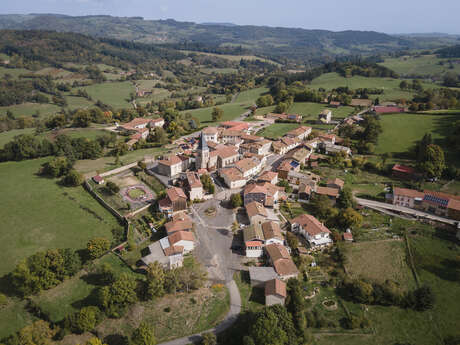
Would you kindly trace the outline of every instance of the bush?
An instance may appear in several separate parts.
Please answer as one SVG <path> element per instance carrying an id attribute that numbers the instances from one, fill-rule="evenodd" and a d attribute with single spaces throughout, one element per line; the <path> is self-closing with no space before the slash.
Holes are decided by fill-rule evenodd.
<path id="1" fill-rule="evenodd" d="M 83 177 L 80 173 L 73 169 L 72 169 L 63 177 L 62 182 L 63 185 L 69 187 L 75 187 L 81 185 L 83 182 Z"/>
<path id="2" fill-rule="evenodd" d="M 1 293 L 0 294 L 0 307 L 2 307 L 6 305 L 8 301 L 6 295 L 5 295 Z"/>
<path id="3" fill-rule="evenodd" d="M 89 255 L 91 259 L 95 259 L 100 257 L 107 252 L 110 248 L 110 242 L 108 239 L 99 237 L 100 238 L 94 238 L 90 240 L 87 244 L 87 250 Z"/>
<path id="4" fill-rule="evenodd" d="M 112 181 L 108 181 L 106 184 L 105 188 L 108 193 L 113 195 L 119 192 L 120 190 L 119 186 L 113 182 Z"/>
<path id="5" fill-rule="evenodd" d="M 70 319 L 70 324 L 72 332 L 80 333 L 88 332 L 94 329 L 101 320 L 100 315 L 101 314 L 99 308 L 94 306 L 89 306 L 83 308 L 79 311 L 72 315 Z"/>

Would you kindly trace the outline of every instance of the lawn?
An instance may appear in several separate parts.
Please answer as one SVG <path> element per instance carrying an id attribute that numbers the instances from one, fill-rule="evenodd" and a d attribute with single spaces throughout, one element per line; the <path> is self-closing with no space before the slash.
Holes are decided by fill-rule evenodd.
<path id="1" fill-rule="evenodd" d="M 53 248 L 66 248 L 81 249 L 85 247 L 89 238 L 100 236 L 112 239 L 111 230 L 120 227 L 115 218 L 87 193 L 82 187 L 70 188 L 60 187 L 54 179 L 43 178 L 36 175 L 40 165 L 50 159 L 38 159 L 20 162 L 6 162 L 0 164 L 0 190 L 2 191 L 0 199 L 0 216 L 3 230 L 0 234 L 0 275 L 10 272 L 20 260 L 38 251 Z"/>
<path id="2" fill-rule="evenodd" d="M 74 110 L 72 109 L 85 108 L 89 108 L 94 107 L 94 103 L 83 97 L 67 96 L 66 95 L 66 99 L 68 103 L 68 108 Z"/>
<path id="3" fill-rule="evenodd" d="M 236 118 L 247 111 L 249 104 L 237 103 L 228 103 L 217 106 L 224 111 L 223 118 L 219 121 L 227 121 L 232 120 Z M 194 116 L 198 118 L 202 124 L 206 124 L 208 127 L 219 122 L 212 122 L 212 112 L 215 107 L 209 107 L 203 108 L 183 111 L 182 113 L 190 113 Z"/>
<path id="4" fill-rule="evenodd" d="M 253 104 L 248 104 L 248 106 L 254 104 L 257 99 L 258 98 L 265 93 L 268 92 L 269 89 L 265 87 L 260 87 L 258 88 L 252 89 L 240 92 L 237 96 L 235 100 L 236 103 L 242 103 L 249 102 Z"/>
<path id="5" fill-rule="evenodd" d="M 299 127 L 300 126 L 299 124 L 291 123 L 275 123 L 273 124 L 268 126 L 258 131 L 256 135 L 261 136 L 268 138 L 275 139 L 280 137 L 284 135 L 288 132 Z"/>
<path id="6" fill-rule="evenodd" d="M 402 76 L 431 76 L 435 75 L 440 76 L 446 73 L 451 72 L 459 74 L 460 72 L 460 64 L 454 62 L 452 70 L 446 59 L 439 58 L 435 55 L 423 55 L 419 56 L 403 56 L 395 58 L 386 58 L 383 63 L 378 63 L 381 65 L 393 70 Z"/>
<path id="7" fill-rule="evenodd" d="M 442 139 L 446 136 L 450 129 L 450 125 L 460 117 L 453 115 L 438 115 L 416 114 L 396 114 L 392 115 L 385 115 L 381 117 L 381 124 L 383 129 L 383 133 L 379 137 L 378 143 L 375 150 L 375 154 L 381 154 L 386 152 L 399 153 L 405 153 L 413 147 L 417 140 L 421 140 L 425 133 L 431 133 L 435 143 L 443 147 L 447 152 L 448 158 L 458 166 L 460 166 L 460 157 L 455 157 L 452 153 L 449 157 L 449 151 Z"/>
<path id="8" fill-rule="evenodd" d="M 0 340 L 10 335 L 26 326 L 28 324 L 36 320 L 26 309 L 27 302 L 23 300 L 22 301 L 15 298 L 13 299 L 9 299 L 8 304 L 0 309 Z"/>
<path id="9" fill-rule="evenodd" d="M 56 114 L 61 109 L 59 106 L 52 104 L 25 103 L 23 104 L 8 106 L 4 106 L 0 107 L 0 116 L 5 115 L 8 110 L 12 112 L 15 117 L 29 117 L 34 115 L 38 110 L 40 117 L 44 117 Z"/>
<path id="10" fill-rule="evenodd" d="M 106 104 L 111 105 L 114 109 L 126 108 L 130 107 L 129 98 L 131 93 L 135 93 L 135 88 L 131 82 L 126 81 L 124 82 L 108 82 L 100 84 L 97 84 L 85 87 L 84 88 L 92 98 L 95 101 L 99 100 Z"/>

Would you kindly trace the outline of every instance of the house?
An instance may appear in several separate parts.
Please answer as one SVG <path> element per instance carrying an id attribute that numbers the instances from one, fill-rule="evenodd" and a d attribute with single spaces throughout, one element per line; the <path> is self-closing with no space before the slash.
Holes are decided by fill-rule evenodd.
<path id="1" fill-rule="evenodd" d="M 224 180 L 225 184 L 231 189 L 243 187 L 247 182 L 246 178 L 244 178 L 242 173 L 237 168 L 233 167 L 229 167 L 227 168 L 223 168 L 219 169 L 218 173 L 220 177 Z"/>
<path id="2" fill-rule="evenodd" d="M 336 141 L 336 137 L 334 134 L 330 134 L 324 133 L 318 136 L 318 139 L 325 144 L 330 144 L 335 145 Z M 319 143 L 318 144 L 319 146 Z"/>
<path id="3" fill-rule="evenodd" d="M 311 197 L 312 190 L 311 186 L 308 185 L 304 183 L 302 183 L 299 185 L 298 192 L 298 200 L 301 201 L 309 201 Z"/>
<path id="4" fill-rule="evenodd" d="M 249 269 L 250 282 L 252 287 L 264 288 L 265 287 L 265 283 L 269 281 L 277 278 L 278 276 L 273 267 L 260 267 L 250 266 Z"/>
<path id="5" fill-rule="evenodd" d="M 140 129 L 147 128 L 151 120 L 152 119 L 142 118 L 134 118 L 134 119 L 127 123 L 123 125 L 119 126 L 119 129 L 127 131 L 136 131 Z"/>
<path id="6" fill-rule="evenodd" d="M 258 177 L 258 181 L 263 182 L 267 182 L 272 184 L 275 185 L 278 183 L 278 172 L 267 171 Z"/>
<path id="7" fill-rule="evenodd" d="M 197 172 L 187 172 L 186 174 L 187 186 L 187 190 L 189 197 L 190 200 L 202 200 L 204 195 L 203 186 Z"/>
<path id="8" fill-rule="evenodd" d="M 350 229 L 347 229 L 345 233 L 343 233 L 343 240 L 348 242 L 352 242 L 353 241 L 353 237 L 352 233 Z"/>
<path id="9" fill-rule="evenodd" d="M 306 163 L 312 152 L 311 150 L 310 150 L 305 147 L 299 147 L 292 150 L 285 155 L 286 158 L 291 158 L 295 160 L 301 164 L 306 164 Z"/>
<path id="10" fill-rule="evenodd" d="M 415 175 L 415 169 L 411 167 L 397 164 L 395 164 L 392 169 L 392 176 L 396 178 L 407 179 L 412 179 Z"/>
<path id="11" fill-rule="evenodd" d="M 217 143 L 218 141 L 218 129 L 215 127 L 207 127 L 202 130 L 202 134 L 204 135 L 207 142 L 213 142 Z"/>
<path id="12" fill-rule="evenodd" d="M 269 221 L 262 223 L 262 229 L 265 241 L 265 245 L 274 244 L 278 244 L 283 245 L 284 243 L 284 238 L 281 232 L 281 229 L 279 223 L 275 221 Z"/>
<path id="13" fill-rule="evenodd" d="M 253 201 L 245 205 L 247 215 L 251 224 L 257 224 L 261 225 L 265 220 L 268 216 L 267 210 L 265 208 L 262 204 L 256 201 Z"/>
<path id="14" fill-rule="evenodd" d="M 295 148 L 301 144 L 301 142 L 297 139 L 292 138 L 288 137 L 284 136 L 286 137 L 283 137 L 279 140 L 273 142 L 272 144 L 272 148 L 275 153 L 282 155 L 286 154 L 289 151 Z"/>
<path id="15" fill-rule="evenodd" d="M 252 158 L 245 158 L 235 163 L 234 166 L 242 173 L 244 178 L 247 178 L 255 175 L 259 172 L 262 167 L 262 162 L 256 158 L 254 157 Z"/>
<path id="16" fill-rule="evenodd" d="M 314 249 L 329 246 L 332 244 L 332 240 L 330 237 L 331 231 L 326 227 L 321 222 L 311 215 L 303 214 L 295 218 L 290 221 L 291 225 L 291 231 L 299 233 L 304 236 L 310 245 Z"/>
<path id="17" fill-rule="evenodd" d="M 393 187 L 393 204 L 399 206 L 413 208 L 416 206 L 421 206 L 422 201 L 425 195 L 424 193 L 416 190 L 403 188 Z"/>
<path id="18" fill-rule="evenodd" d="M 272 146 L 272 142 L 269 140 L 263 139 L 256 142 L 252 142 L 241 144 L 239 149 L 241 153 L 249 152 L 252 153 L 259 155 L 268 155 Z"/>
<path id="19" fill-rule="evenodd" d="M 283 179 L 287 179 L 288 176 L 290 172 L 294 171 L 295 172 L 299 172 L 300 170 L 300 163 L 295 160 L 291 159 L 284 159 L 286 160 L 282 161 L 277 170 L 278 170 L 278 174 L 279 178 Z"/>
<path id="20" fill-rule="evenodd" d="M 319 123 L 320 122 L 325 124 L 329 124 L 331 122 L 332 118 L 332 114 L 331 110 L 327 109 L 324 109 L 318 116 Z"/>
<path id="21" fill-rule="evenodd" d="M 157 161 L 157 173 L 165 176 L 172 177 L 179 175 L 182 172 L 184 171 L 183 166 L 183 159 L 176 155 L 172 155 L 170 156 L 165 158 Z"/>
<path id="22" fill-rule="evenodd" d="M 195 246 L 195 238 L 193 232 L 189 231 L 178 231 L 168 236 L 169 242 L 171 246 L 179 246 L 183 247 L 184 254 L 189 252 L 193 250 Z"/>
<path id="23" fill-rule="evenodd" d="M 330 101 L 329 104 L 330 107 L 335 108 L 339 108 L 341 105 L 341 103 L 337 101 Z"/>
<path id="24" fill-rule="evenodd" d="M 96 184 L 100 185 L 104 183 L 104 181 L 103 177 L 99 175 L 96 175 L 92 177 L 92 179 Z"/>
<path id="25" fill-rule="evenodd" d="M 279 279 L 275 278 L 275 279 L 265 282 L 265 305 L 268 306 L 276 305 L 277 304 L 284 305 L 287 294 L 286 283 Z"/>
<path id="26" fill-rule="evenodd" d="M 185 210 L 187 209 L 187 198 L 184 192 L 181 188 L 175 187 L 171 187 L 166 190 L 166 197 L 158 202 L 159 210 L 162 212 L 167 213 L 168 216 L 170 216 L 175 212 Z"/>
<path id="27" fill-rule="evenodd" d="M 230 129 L 227 129 L 223 131 L 222 130 L 221 139 L 224 144 L 236 144 L 236 143 L 241 141 L 241 137 L 244 133 L 243 131 Z"/>
<path id="28" fill-rule="evenodd" d="M 268 207 L 274 207 L 278 200 L 279 196 L 279 187 L 266 182 L 262 183 L 252 183 L 246 186 L 243 192 L 244 200 L 244 204 L 246 205 L 254 201 L 256 201 L 261 204 Z"/>
<path id="29" fill-rule="evenodd" d="M 327 181 L 327 187 L 332 188 L 339 189 L 337 190 L 342 190 L 344 186 L 344 181 L 338 178 L 334 178 L 336 179 L 331 179 Z"/>
<path id="30" fill-rule="evenodd" d="M 147 266 L 156 262 L 160 263 L 164 268 L 169 269 L 180 267 L 183 265 L 183 247 L 179 246 L 171 246 L 167 236 L 159 241 L 157 241 L 148 246 L 148 254 L 141 258 L 143 263 Z"/>
<path id="31" fill-rule="evenodd" d="M 223 168 L 231 165 L 237 162 L 239 158 L 239 155 L 238 150 L 235 146 L 231 146 L 224 145 L 216 147 L 216 150 L 211 152 L 210 155 L 212 158 L 215 154 L 217 157 L 217 168 Z"/>
<path id="32" fill-rule="evenodd" d="M 286 133 L 286 136 L 300 140 L 305 140 L 311 133 L 313 128 L 305 126 L 301 126 L 297 128 L 290 131 Z"/>
<path id="33" fill-rule="evenodd" d="M 180 212 L 172 217 L 172 221 L 165 223 L 165 227 L 167 235 L 171 235 L 179 231 L 191 231 L 193 227 L 193 223 L 191 219 L 188 215 L 183 212 Z"/>
<path id="34" fill-rule="evenodd" d="M 156 119 L 152 119 L 149 124 L 150 124 L 151 129 L 152 128 L 157 127 L 163 127 L 165 123 L 165 120 L 162 118 L 158 118 Z"/>
<path id="35" fill-rule="evenodd" d="M 336 200 L 339 196 L 339 190 L 335 188 L 325 187 L 317 187 L 315 191 L 314 192 L 319 195 L 326 195 L 334 204 L 336 201 Z"/>
<path id="36" fill-rule="evenodd" d="M 265 118 L 268 119 L 275 121 L 284 122 L 282 121 L 289 122 L 295 122 L 300 123 L 302 120 L 302 116 L 297 114 L 284 114 L 286 113 L 280 114 L 273 113 L 269 113 L 265 115 Z"/>
<path id="37" fill-rule="evenodd" d="M 423 211 L 428 212 L 444 217 L 448 217 L 452 216 L 453 219 L 460 219 L 455 215 L 459 215 L 458 214 L 460 203 L 460 196 L 457 196 L 445 193 L 433 191 L 425 190 L 424 192 L 424 196 L 422 201 L 421 208 Z"/>
<path id="38" fill-rule="evenodd" d="M 324 151 L 325 154 L 330 154 L 342 152 L 346 154 L 347 156 L 350 155 L 351 155 L 351 150 L 350 148 L 345 146 L 337 145 L 327 142 L 324 142 L 320 143 L 320 149 Z"/>
<path id="39" fill-rule="evenodd" d="M 244 133 L 248 133 L 249 129 L 249 125 L 247 122 L 233 121 L 226 121 L 221 123 L 220 122 L 220 126 L 226 129 L 229 129 L 237 131 L 243 131 Z"/>
<path id="40" fill-rule="evenodd" d="M 243 237 L 246 257 L 259 257 L 263 256 L 264 239 L 262 230 L 260 224 L 253 224 L 248 226 L 243 229 Z"/>
<path id="41" fill-rule="evenodd" d="M 266 251 L 269 263 L 274 267 L 275 271 L 281 279 L 286 280 L 297 277 L 299 272 L 296 266 L 292 260 L 290 255 L 286 247 L 282 245 L 275 244 L 272 244 L 265 246 L 265 251 Z"/>
<path id="42" fill-rule="evenodd" d="M 302 172 L 293 171 L 289 171 L 289 172 L 287 176 L 287 180 L 290 184 L 297 185 L 304 184 L 309 186 L 313 189 L 316 189 L 317 184 L 320 182 L 321 178 L 320 176 L 313 173 L 304 171 Z"/>

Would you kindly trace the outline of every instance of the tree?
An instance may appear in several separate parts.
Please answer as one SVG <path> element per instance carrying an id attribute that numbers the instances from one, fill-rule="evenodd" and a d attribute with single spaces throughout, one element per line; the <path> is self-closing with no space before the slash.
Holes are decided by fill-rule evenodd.
<path id="1" fill-rule="evenodd" d="M 166 132 L 163 128 L 159 127 L 155 127 L 154 131 L 153 140 L 155 142 L 161 145 L 163 145 L 167 143 L 168 141 L 168 137 Z"/>
<path id="2" fill-rule="evenodd" d="M 91 122 L 91 116 L 89 112 L 85 110 L 84 110 L 79 109 L 74 115 L 72 119 L 72 126 L 74 127 L 78 127 L 85 128 L 89 126 Z"/>
<path id="3" fill-rule="evenodd" d="M 67 174 L 70 170 L 72 167 L 72 162 L 65 157 L 57 157 L 52 160 L 43 164 L 42 166 L 41 173 L 44 175 L 52 177 L 60 177 Z"/>
<path id="4" fill-rule="evenodd" d="M 113 195 L 117 194 L 120 190 L 119 186 L 115 183 L 111 181 L 107 181 L 105 188 L 106 189 L 108 193 Z"/>
<path id="5" fill-rule="evenodd" d="M 208 333 L 203 333 L 202 336 L 201 345 L 217 345 L 217 339 L 216 335 L 212 332 L 206 332 Z"/>
<path id="6" fill-rule="evenodd" d="M 230 200 L 233 208 L 237 208 L 242 206 L 243 205 L 243 201 L 240 193 L 234 193 L 236 194 L 232 194 Z"/>
<path id="7" fill-rule="evenodd" d="M 147 294 L 148 298 L 152 299 L 156 297 L 160 297 L 164 295 L 165 291 L 164 289 L 165 279 L 165 274 L 162 265 L 156 261 L 149 265 L 147 273 Z"/>
<path id="8" fill-rule="evenodd" d="M 50 328 L 50 326 L 48 322 L 41 320 L 39 320 L 21 329 L 18 333 L 17 339 L 17 343 L 21 345 L 48 345 L 52 343 L 52 339 L 56 332 Z"/>
<path id="9" fill-rule="evenodd" d="M 337 201 L 337 206 L 342 209 L 351 208 L 355 207 L 356 203 L 354 199 L 353 194 L 350 188 L 346 186 L 340 191 Z"/>
<path id="10" fill-rule="evenodd" d="M 415 154 L 417 162 L 421 163 L 425 161 L 426 160 L 427 150 L 428 146 L 432 144 L 433 142 L 432 137 L 430 133 L 426 133 L 423 137 L 417 144 L 415 147 Z"/>
<path id="11" fill-rule="evenodd" d="M 100 320 L 100 310 L 95 306 L 89 306 L 83 308 L 77 312 L 70 318 L 71 328 L 73 332 L 80 333 L 88 332 L 94 329 L 97 325 Z"/>
<path id="12" fill-rule="evenodd" d="M 115 272 L 113 268 L 107 263 L 103 263 L 98 269 L 96 273 L 98 277 L 99 282 L 104 285 L 108 285 L 112 284 L 115 280 Z"/>
<path id="13" fill-rule="evenodd" d="M 420 169 L 426 176 L 439 178 L 442 174 L 446 167 L 445 163 L 444 152 L 440 146 L 432 144 L 427 147 L 425 156 L 425 160 L 420 164 Z"/>
<path id="14" fill-rule="evenodd" d="M 205 174 L 201 175 L 200 179 L 203 185 L 203 187 L 207 194 L 214 194 L 215 190 L 215 187 L 213 182 L 211 178 L 208 174 Z"/>
<path id="15" fill-rule="evenodd" d="M 91 259 L 96 259 L 100 257 L 107 252 L 110 248 L 110 242 L 107 238 L 97 237 L 99 238 L 94 238 L 90 240 L 87 244 L 87 248 L 89 255 Z"/>
<path id="16" fill-rule="evenodd" d="M 220 108 L 215 106 L 212 112 L 212 120 L 216 122 L 217 121 L 221 120 L 224 114 L 224 111 Z"/>
<path id="17" fill-rule="evenodd" d="M 137 296 L 136 292 L 137 282 L 128 274 L 124 273 L 113 283 L 111 285 L 100 288 L 98 292 L 97 300 L 98 304 L 106 313 L 109 317 L 121 317 L 129 305 L 137 301 Z"/>
<path id="18" fill-rule="evenodd" d="M 83 176 L 77 171 L 73 169 L 71 169 L 62 179 L 62 184 L 68 187 L 73 187 L 80 186 L 83 182 Z"/>
<path id="19" fill-rule="evenodd" d="M 87 341 L 86 341 L 85 345 L 108 345 L 104 343 L 100 340 L 100 339 L 96 337 L 93 337 L 91 338 Z"/>
<path id="20" fill-rule="evenodd" d="M 339 223 L 341 224 L 344 229 L 353 228 L 360 226 L 363 220 L 363 217 L 358 212 L 351 208 L 347 208 L 343 210 L 342 211 L 339 217 L 340 219 Z"/>
<path id="21" fill-rule="evenodd" d="M 298 247 L 299 241 L 296 235 L 291 232 L 288 231 L 286 234 L 287 242 L 288 246 L 293 250 L 296 250 Z"/>
<path id="22" fill-rule="evenodd" d="M 154 328 L 150 326 L 146 323 L 142 322 L 139 326 L 133 333 L 131 337 L 131 341 L 130 344 L 133 345 L 153 345 L 157 344 L 156 338 L 155 337 Z"/>
<path id="23" fill-rule="evenodd" d="M 310 204 L 314 210 L 317 217 L 323 220 L 325 220 L 329 217 L 331 205 L 331 201 L 329 199 L 326 195 L 315 195 L 312 199 L 310 203 Z"/>

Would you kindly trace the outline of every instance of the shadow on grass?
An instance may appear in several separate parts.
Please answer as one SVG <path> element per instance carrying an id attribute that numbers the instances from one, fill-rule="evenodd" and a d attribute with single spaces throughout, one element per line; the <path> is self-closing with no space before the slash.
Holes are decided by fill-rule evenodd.
<path id="1" fill-rule="evenodd" d="M 98 305 L 98 292 L 99 288 L 95 287 L 90 293 L 89 295 L 82 299 L 74 302 L 70 305 L 76 309 L 80 309 L 84 307 L 93 306 Z"/>
<path id="2" fill-rule="evenodd" d="M 257 303 L 263 305 L 265 305 L 265 293 L 264 288 L 253 288 L 249 299 L 250 302 Z"/>
<path id="3" fill-rule="evenodd" d="M 104 338 L 104 343 L 106 343 L 108 345 L 129 345 L 129 341 L 128 337 L 120 334 L 111 334 L 113 335 L 109 335 Z"/>

